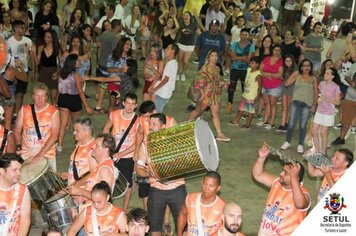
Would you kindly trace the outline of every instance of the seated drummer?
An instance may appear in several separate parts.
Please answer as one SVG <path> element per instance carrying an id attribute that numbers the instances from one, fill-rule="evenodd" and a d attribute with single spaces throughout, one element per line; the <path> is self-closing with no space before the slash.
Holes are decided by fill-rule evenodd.
<path id="1" fill-rule="evenodd" d="M 119 232 L 124 233 L 126 228 L 127 220 L 125 213 L 119 208 L 111 204 L 111 189 L 105 180 L 95 184 L 91 192 L 92 204 L 87 206 L 80 214 L 75 220 L 71 226 L 68 231 L 67 236 L 75 236 L 84 225 L 86 235 L 119 235 Z"/>
<path id="2" fill-rule="evenodd" d="M 80 118 L 75 120 L 73 126 L 73 134 L 76 141 L 77 141 L 76 146 L 71 155 L 70 160 L 69 167 L 67 172 L 62 173 L 61 177 L 68 180 L 68 186 L 75 184 L 78 181 L 89 177 L 89 173 L 94 170 L 97 164 L 94 158 L 92 158 L 92 150 L 95 144 L 95 140 L 92 134 L 92 123 L 90 118 Z M 78 199 L 74 198 L 76 204 Z"/>
<path id="3" fill-rule="evenodd" d="M 149 217 L 151 236 L 157 236 L 161 235 L 161 231 L 163 226 L 163 222 L 165 210 L 168 205 L 173 216 L 176 227 L 179 212 L 185 201 L 187 193 L 184 179 L 182 178 L 172 181 L 165 183 L 158 182 L 154 177 L 150 175 L 150 171 L 147 166 L 148 161 L 149 162 L 147 154 L 147 142 L 143 142 L 140 149 L 138 157 L 137 166 L 136 172 L 138 176 L 143 177 L 150 177 L 150 185 L 148 207 L 148 219 Z M 161 113 L 151 114 L 149 124 L 150 132 L 157 131 L 166 128 L 166 116 Z"/>
<path id="4" fill-rule="evenodd" d="M 81 197 L 79 204 L 85 204 L 87 200 L 91 200 L 92 195 L 91 192 L 94 185 L 102 181 L 106 181 L 112 192 L 114 187 L 115 183 L 114 165 L 111 157 L 116 147 L 115 139 L 111 136 L 106 134 L 101 134 L 95 139 L 95 143 L 93 147 L 92 156 L 97 161 L 97 165 L 87 178 L 80 180 L 76 181 L 74 185 L 68 186 L 68 192 L 72 195 Z"/>

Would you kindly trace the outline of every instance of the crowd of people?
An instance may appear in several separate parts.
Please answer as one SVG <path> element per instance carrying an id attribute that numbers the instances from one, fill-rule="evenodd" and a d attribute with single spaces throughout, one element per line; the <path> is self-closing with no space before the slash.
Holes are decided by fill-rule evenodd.
<path id="1" fill-rule="evenodd" d="M 143 235 L 149 231 L 153 236 L 170 231 L 170 215 L 172 215 L 177 235 L 241 235 L 242 210 L 236 203 L 226 203 L 218 194 L 221 188 L 221 178 L 218 172 L 210 171 L 203 177 L 201 193 L 187 193 L 184 177 L 163 183 L 152 174 L 148 152 L 148 134 L 176 126 L 175 118 L 164 114 L 166 106 L 173 100 L 176 83 L 190 83 L 188 96 L 193 102 L 186 108 L 190 112 L 186 120 L 196 119 L 209 109 L 218 142 L 235 142 L 223 133 L 220 117 L 222 91 L 228 90 L 224 112 L 230 115 L 238 103 L 236 116 L 226 125 L 239 126 L 241 119 L 247 119 L 241 129 L 248 129 L 255 125 L 287 134 L 281 148 L 285 150 L 291 147 L 294 130 L 299 122 L 297 153 L 319 153 L 331 159 L 332 166 L 314 166 L 308 162 L 307 172 L 313 177 L 324 177 L 318 200 L 322 199 L 327 192 L 353 163 L 353 152 L 343 148 L 328 154 L 329 132 L 332 127 L 340 129 L 340 135 L 331 145 L 343 145 L 349 134 L 356 131 L 356 23 L 347 20 L 340 22 L 338 36 L 327 51 L 326 60 L 322 61 L 324 46 L 324 27 L 328 20 L 309 15 L 310 2 L 302 0 L 287 0 L 282 6 L 280 1 L 207 0 L 204 4 L 194 0 L 102 1 L 70 0 L 59 10 L 56 0 L 42 0 L 34 7 L 31 2 L 12 0 L 1 6 L 0 27 L 0 142 L 0 201 L 4 217 L 0 216 L 0 232 L 9 235 L 27 235 L 31 221 L 31 199 L 29 187 L 19 183 L 22 163 L 34 165 L 45 159 L 53 171 L 57 171 L 56 155 L 62 151 L 68 126 L 72 125 L 76 145 L 71 155 L 68 170 L 60 175 L 69 185 L 63 190 L 70 195 L 80 211 L 68 231 L 68 235 L 103 235 L 110 233 L 117 235 Z M 311 205 L 310 195 L 303 186 L 304 166 L 298 162 L 285 163 L 279 178 L 264 171 L 264 164 L 270 151 L 268 145 L 263 145 L 251 172 L 255 180 L 271 189 L 267 199 L 259 231 L 261 235 L 290 235 L 305 217 Z M 112 205 L 112 199 L 119 172 L 128 182 L 122 207 Z M 82 118 L 83 111 L 87 114 L 108 114 L 101 134 L 93 138 L 93 124 L 90 118 Z M 137 183 L 144 209 L 130 209 L 131 194 Z M 91 107 L 85 85 L 94 82 L 96 90 L 96 105 Z M 35 83 L 31 96 L 34 104 L 24 100 L 29 83 Z M 191 60 L 199 66 L 193 78 L 188 75 Z M 61 235 L 61 231 L 54 227 L 49 229 L 42 235 Z M 239 82 L 241 87 L 241 98 L 237 103 L 235 95 Z M 102 107 L 107 93 L 110 101 L 107 108 Z M 138 93 L 142 93 L 142 104 L 139 103 Z M 143 75 L 138 75 L 138 67 L 142 67 Z M 305 150 L 305 139 L 310 150 Z M 193 52 L 198 60 L 192 60 Z"/>

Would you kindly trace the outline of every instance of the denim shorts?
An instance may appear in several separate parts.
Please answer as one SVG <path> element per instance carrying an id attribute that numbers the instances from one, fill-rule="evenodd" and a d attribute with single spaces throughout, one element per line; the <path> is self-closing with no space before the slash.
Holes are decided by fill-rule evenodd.
<path id="1" fill-rule="evenodd" d="M 282 86 L 280 86 L 276 88 L 262 88 L 262 94 L 265 95 L 269 95 L 275 97 L 279 97 L 281 96 Z"/>

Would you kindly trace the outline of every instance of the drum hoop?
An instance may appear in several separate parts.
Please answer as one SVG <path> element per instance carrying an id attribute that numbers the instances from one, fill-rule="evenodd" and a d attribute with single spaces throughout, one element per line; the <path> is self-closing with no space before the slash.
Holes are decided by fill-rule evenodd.
<path id="1" fill-rule="evenodd" d="M 204 160 L 203 157 L 202 148 L 201 150 L 200 143 L 198 141 L 197 135 L 194 135 L 196 147 L 201 161 L 206 170 L 212 171 L 216 171 L 217 170 L 213 170 L 208 167 L 203 160 Z M 200 117 L 194 122 L 197 124 L 199 122 L 207 122 L 200 118 Z M 218 150 L 218 147 L 216 141 L 215 142 L 214 140 L 213 145 L 216 150 Z M 194 130 L 194 134 L 198 133 L 197 132 L 197 127 L 199 126 L 195 125 Z M 215 136 L 213 134 L 210 128 L 209 130 L 213 137 Z"/>
<path id="2" fill-rule="evenodd" d="M 71 195 L 67 194 L 62 194 L 62 197 L 60 198 L 55 199 L 55 200 L 48 201 L 49 199 L 43 204 L 48 205 L 49 205 L 60 200 L 64 198 L 67 198 L 65 202 L 68 202 L 71 197 L 72 199 Z M 58 193 L 54 195 L 54 196 L 58 195 Z"/>
<path id="3" fill-rule="evenodd" d="M 52 211 L 49 213 L 47 213 L 48 218 L 49 217 L 54 214 L 63 210 L 70 209 L 74 209 L 78 211 L 79 207 L 78 206 L 74 206 L 72 207 L 63 207 L 56 210 Z"/>
<path id="4" fill-rule="evenodd" d="M 121 193 L 121 194 L 117 196 L 113 196 L 111 197 L 113 200 L 118 199 L 125 195 L 128 189 L 130 184 L 129 183 L 122 173 L 119 171 L 119 175 L 118 177 L 119 179 L 121 174 L 122 179 L 123 177 L 126 182 L 126 186 L 125 191 Z M 116 183 L 117 180 L 115 180 L 114 189 L 112 192 L 114 192 L 115 191 Z"/>
<path id="5" fill-rule="evenodd" d="M 39 174 L 40 175 L 36 176 L 34 179 L 28 180 L 30 181 L 23 183 L 27 186 L 31 185 L 39 179 L 48 171 L 50 167 L 48 163 L 48 161 L 46 161 L 46 164 L 42 170 Z"/>

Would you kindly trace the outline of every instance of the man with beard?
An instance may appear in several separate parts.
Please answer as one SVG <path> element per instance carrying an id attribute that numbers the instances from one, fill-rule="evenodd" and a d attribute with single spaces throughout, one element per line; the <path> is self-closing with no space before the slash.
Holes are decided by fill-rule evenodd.
<path id="1" fill-rule="evenodd" d="M 224 225 L 219 231 L 214 234 L 210 235 L 213 236 L 244 236 L 246 235 L 240 232 L 239 233 L 242 220 L 242 209 L 236 204 L 232 202 L 233 203 L 226 204 L 224 208 L 224 214 L 222 218 Z"/>
<path id="2" fill-rule="evenodd" d="M 222 226 L 222 221 L 223 211 L 225 203 L 217 194 L 221 188 L 221 178 L 220 174 L 214 171 L 210 171 L 205 174 L 201 187 L 201 193 L 190 193 L 187 195 L 185 204 L 181 208 L 178 219 L 178 231 L 177 235 L 182 236 L 184 228 L 187 224 L 187 235 L 191 236 L 196 235 L 210 235 L 216 233 Z"/>
<path id="3" fill-rule="evenodd" d="M 266 204 L 262 218 L 258 235 L 262 236 L 283 235 L 290 235 L 303 220 L 307 214 L 307 212 L 311 205 L 311 199 L 310 195 L 303 185 L 302 182 L 304 174 L 304 167 L 298 162 L 288 162 L 284 163 L 283 170 L 278 177 L 264 171 L 264 164 L 269 153 L 270 152 L 267 145 L 263 145 L 259 152 L 259 156 L 252 169 L 252 174 L 255 180 L 271 189 L 267 197 Z"/>

